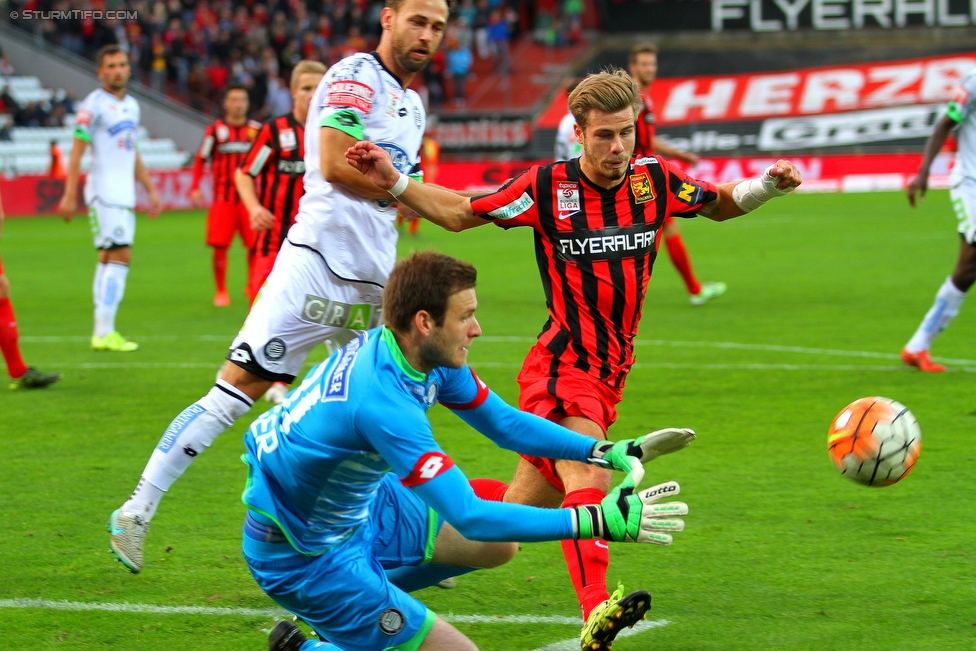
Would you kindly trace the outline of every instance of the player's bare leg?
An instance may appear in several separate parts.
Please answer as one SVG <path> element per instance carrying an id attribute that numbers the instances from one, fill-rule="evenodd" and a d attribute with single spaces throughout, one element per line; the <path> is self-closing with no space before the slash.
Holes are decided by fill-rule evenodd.
<path id="1" fill-rule="evenodd" d="M 135 573 L 142 570 L 144 539 L 163 495 L 186 470 L 197 456 L 209 447 L 218 436 L 248 411 L 255 401 L 273 384 L 227 361 L 224 365 L 219 379 L 209 393 L 179 414 L 168 427 L 149 460 L 131 497 L 110 517 L 109 528 L 112 535 L 112 550 L 127 569 Z"/>
<path id="2" fill-rule="evenodd" d="M 131 352 L 138 349 L 138 344 L 125 339 L 115 328 L 115 318 L 124 294 L 131 257 L 131 246 L 120 246 L 100 250 L 93 287 L 95 325 L 91 343 L 92 350 L 118 352 Z"/>
<path id="3" fill-rule="evenodd" d="M 935 301 L 911 339 L 902 351 L 902 360 L 907 364 L 926 372 L 944 372 L 947 368 L 930 360 L 929 349 L 934 338 L 945 329 L 958 313 L 968 291 L 976 281 L 976 246 L 961 238 L 959 257 L 954 271 L 944 282 L 937 292 Z"/>
<path id="4" fill-rule="evenodd" d="M 213 301 L 215 306 L 220 307 L 229 306 L 230 300 L 226 287 L 226 280 L 228 260 L 228 251 L 227 247 L 217 246 L 213 247 L 212 263 L 216 292 Z"/>
<path id="5" fill-rule="evenodd" d="M 692 305 L 700 305 L 725 293 L 726 289 L 725 283 L 709 281 L 702 283 L 698 281 L 695 275 L 677 223 L 673 218 L 667 218 L 665 222 L 662 233 L 667 251 L 672 262 L 684 281 Z"/>

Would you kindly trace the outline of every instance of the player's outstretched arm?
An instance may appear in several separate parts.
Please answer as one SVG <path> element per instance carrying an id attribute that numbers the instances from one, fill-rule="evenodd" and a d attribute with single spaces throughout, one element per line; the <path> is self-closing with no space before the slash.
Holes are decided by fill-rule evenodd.
<path id="1" fill-rule="evenodd" d="M 783 196 L 793 191 L 802 181 L 799 170 L 789 161 L 781 159 L 767 168 L 759 178 L 722 184 L 718 186 L 718 197 L 712 202 L 699 209 L 699 214 L 716 221 L 722 221 L 743 215 L 760 207 L 772 198 Z"/>
<path id="2" fill-rule="evenodd" d="M 348 165 L 357 170 L 368 180 L 422 216 L 448 230 L 457 232 L 488 222 L 474 215 L 469 198 L 444 189 L 419 183 L 402 174 L 393 166 L 388 154 L 381 148 L 369 141 L 360 141 L 346 150 L 345 157 Z"/>
<path id="3" fill-rule="evenodd" d="M 906 189 L 908 200 L 912 208 L 916 207 L 916 194 L 921 200 L 925 197 L 930 169 L 932 162 L 943 146 L 951 131 L 958 125 L 957 121 L 948 114 L 944 114 L 927 141 L 924 152 L 923 159 L 917 174 L 909 183 Z"/>

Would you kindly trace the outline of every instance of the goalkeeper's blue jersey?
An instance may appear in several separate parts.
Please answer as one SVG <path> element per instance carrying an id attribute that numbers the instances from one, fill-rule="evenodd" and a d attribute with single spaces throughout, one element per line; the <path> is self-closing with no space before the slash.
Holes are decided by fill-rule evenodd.
<path id="1" fill-rule="evenodd" d="M 434 438 L 426 411 L 439 401 L 501 445 L 524 452 L 585 461 L 594 441 L 506 405 L 467 366 L 457 369 L 440 367 L 425 375 L 411 368 L 404 358 L 390 329 L 382 328 L 366 331 L 312 370 L 281 406 L 275 407 L 254 422 L 245 437 L 250 475 L 243 499 L 248 508 L 274 521 L 284 532 L 292 546 L 305 554 L 317 554 L 348 538 L 367 521 L 373 499 L 384 476 L 392 470 L 405 486 L 421 490 L 421 497 L 451 523 L 453 518 L 481 522 L 467 531 L 485 539 L 540 540 L 572 537 L 572 522 L 568 511 L 483 502 L 475 497 L 466 480 Z"/>

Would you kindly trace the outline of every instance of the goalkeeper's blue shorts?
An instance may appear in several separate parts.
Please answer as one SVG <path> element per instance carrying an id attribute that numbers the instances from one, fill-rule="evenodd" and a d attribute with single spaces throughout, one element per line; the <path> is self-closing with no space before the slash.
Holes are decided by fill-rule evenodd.
<path id="1" fill-rule="evenodd" d="M 261 589 L 283 608 L 298 616 L 311 626 L 321 638 L 347 651 L 380 651 L 394 647 L 416 649 L 430 631 L 435 617 L 421 602 L 390 583 L 383 570 L 431 562 L 436 536 L 443 521 L 393 475 L 388 474 L 370 507 L 370 520 L 346 540 L 318 556 L 306 556 L 293 549 L 278 529 L 266 519 L 251 512 L 244 529 L 243 552 L 252 574 Z"/>

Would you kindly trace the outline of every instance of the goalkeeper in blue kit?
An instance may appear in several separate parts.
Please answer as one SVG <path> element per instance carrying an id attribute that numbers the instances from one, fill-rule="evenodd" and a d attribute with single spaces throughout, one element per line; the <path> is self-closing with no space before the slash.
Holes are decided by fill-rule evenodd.
<path id="1" fill-rule="evenodd" d="M 304 619 L 323 641 L 308 641 L 293 623 L 280 621 L 269 634 L 271 651 L 385 651 L 473 651 L 477 648 L 468 638 L 407 593 L 472 570 L 502 565 L 515 555 L 518 541 L 600 538 L 604 540 L 669 544 L 672 532 L 682 531 L 686 504 L 660 501 L 678 494 L 678 485 L 672 481 L 638 492 L 644 462 L 686 446 L 696 435 L 689 429 L 667 429 L 622 442 L 597 441 L 510 406 L 489 390 L 466 363 L 468 348 L 481 331 L 476 319 L 475 268 L 469 264 L 435 252 L 423 252 L 398 263 L 391 274 L 383 296 L 384 327 L 365 332 L 310 371 L 301 385 L 280 405 L 256 420 L 245 436 L 250 477 L 242 499 L 249 508 L 244 527 L 243 554 L 258 585 L 282 607 Z M 599 504 L 553 510 L 477 499 L 465 476 L 435 441 L 426 412 L 438 401 L 501 447 L 525 454 L 582 461 L 628 472 L 627 478 Z M 633 625 L 649 604 L 634 604 L 633 610 L 619 612 L 617 627 Z"/>

